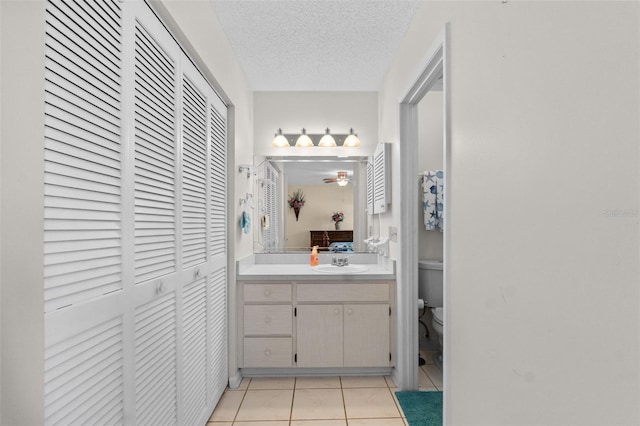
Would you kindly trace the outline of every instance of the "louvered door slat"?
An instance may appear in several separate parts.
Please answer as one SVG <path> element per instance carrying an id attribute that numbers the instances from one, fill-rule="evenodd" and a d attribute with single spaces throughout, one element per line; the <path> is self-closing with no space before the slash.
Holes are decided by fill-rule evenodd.
<path id="1" fill-rule="evenodd" d="M 83 97 L 83 93 L 75 93 L 64 88 L 54 81 L 60 79 L 59 75 L 52 75 L 49 71 L 45 76 L 46 81 L 45 86 L 45 103 L 55 104 L 63 110 L 77 109 L 81 111 L 91 111 L 98 110 L 101 112 L 99 117 L 95 117 L 103 122 L 102 126 L 106 128 L 110 128 L 113 133 L 118 133 L 119 118 L 117 115 L 117 111 L 112 104 L 106 103 L 103 99 L 93 96 L 89 96 Z"/>
<path id="2" fill-rule="evenodd" d="M 226 343 L 227 339 L 226 304 L 226 283 L 227 279 L 225 265 L 212 271 L 209 280 L 208 296 L 209 306 L 209 322 L 212 326 L 209 335 L 211 354 L 209 369 L 210 372 L 208 385 L 211 393 L 211 398 L 215 400 L 221 395 L 225 388 L 228 368 Z"/>
<path id="3" fill-rule="evenodd" d="M 136 398 L 136 424 L 170 424 L 176 422 L 176 397 L 175 393 L 176 379 L 176 362 L 175 347 L 176 331 L 175 326 L 176 316 L 175 295 L 171 293 L 138 307 L 135 314 L 135 356 L 136 384 L 135 388 Z M 169 410 L 163 414 L 160 410 Z"/>
<path id="4" fill-rule="evenodd" d="M 65 28 L 61 31 L 54 27 L 50 27 L 47 32 L 49 39 L 48 44 L 50 48 L 50 58 L 57 62 L 63 57 L 72 58 L 73 62 L 68 67 L 77 75 L 90 82 L 98 87 L 107 87 L 111 84 L 118 82 L 120 73 L 119 70 L 119 52 L 115 52 L 118 56 L 113 55 L 110 51 L 106 49 L 97 50 L 89 43 L 96 42 L 89 37 L 85 40 L 86 34 L 69 34 L 69 28 Z M 74 22 L 67 19 L 62 19 L 58 20 L 54 18 L 50 22 L 64 27 L 68 25 L 77 27 Z M 97 70 L 91 72 L 85 71 L 93 68 Z M 105 83 L 100 83 L 101 79 Z"/>
<path id="5" fill-rule="evenodd" d="M 117 146 L 119 143 L 119 133 L 114 133 L 115 127 L 108 128 L 100 126 L 101 118 L 97 118 L 90 114 L 102 114 L 100 110 L 96 110 L 92 112 L 82 111 L 78 109 L 72 112 L 66 111 L 61 109 L 59 104 L 54 106 L 48 102 L 45 106 L 46 119 L 45 124 L 48 129 L 57 131 L 51 135 L 52 139 L 68 145 L 75 146 L 80 150 L 84 147 L 70 144 L 72 138 L 80 141 L 84 141 L 97 149 L 107 148 L 114 152 L 118 152 Z M 58 138 L 54 137 L 60 133 L 65 133 Z M 114 158 L 111 154 L 107 158 Z"/>
<path id="6" fill-rule="evenodd" d="M 174 156 L 174 130 L 154 120 L 149 111 L 144 110 L 140 107 L 139 112 L 136 118 L 136 131 L 139 145 L 136 149 L 144 148 L 152 152 L 155 159 L 169 164 L 173 164 L 171 160 Z"/>
<path id="7" fill-rule="evenodd" d="M 54 30 L 48 32 L 47 52 L 46 56 L 49 61 L 56 65 L 54 72 L 63 75 L 68 75 L 70 80 L 75 84 L 80 82 L 82 86 L 86 85 L 85 91 L 96 91 L 102 93 L 115 99 L 119 99 L 119 89 L 111 86 L 111 84 L 117 84 L 114 80 L 113 72 L 106 75 L 103 70 L 95 70 L 95 68 L 104 68 L 105 64 L 95 61 L 86 61 L 77 51 L 71 50 L 75 40 L 69 39 L 58 40 L 55 37 L 61 34 Z"/>
<path id="8" fill-rule="evenodd" d="M 206 310 L 206 280 L 204 277 L 185 287 L 183 304 L 184 314 L 184 338 L 185 354 L 184 365 L 185 387 L 185 424 L 197 424 L 198 417 L 206 407 L 206 373 L 206 349 L 207 345 L 206 338 L 207 333 L 206 326 L 207 319 Z"/>
<path id="9" fill-rule="evenodd" d="M 176 264 L 176 244 L 165 246 L 163 250 L 159 250 L 145 236 L 150 234 L 163 235 L 175 241 L 176 232 L 175 223 L 175 129 L 175 62 L 153 38 L 140 23 L 136 24 L 136 36 L 135 61 L 136 68 L 135 87 L 136 94 L 135 107 L 136 128 L 135 135 L 135 275 L 137 284 L 175 272 Z"/>
<path id="10" fill-rule="evenodd" d="M 153 76 L 157 79 L 164 80 L 159 86 L 164 88 L 173 86 L 174 82 L 173 74 L 174 61 L 156 41 L 147 32 L 142 24 L 136 23 L 136 44 L 137 52 L 144 59 L 144 63 L 148 64 L 150 68 L 154 68 Z M 152 82 L 154 79 L 150 79 Z"/>
<path id="11" fill-rule="evenodd" d="M 77 421 L 90 411 L 110 413 L 109 418 L 123 424 L 123 406 L 122 402 L 123 370 L 122 323 L 120 318 L 116 318 L 50 346 L 45 349 L 45 424 L 83 424 Z"/>
<path id="12" fill-rule="evenodd" d="M 64 2 L 51 2 L 47 5 L 46 56 L 47 93 L 45 108 L 45 308 L 48 312 L 95 298 L 122 288 L 121 254 L 110 249 L 114 235 L 120 237 L 121 224 L 120 205 L 121 168 L 120 163 L 120 47 L 119 22 L 109 17 L 110 24 L 107 28 L 99 15 L 92 16 Z M 47 244 L 54 239 L 70 241 L 84 240 L 89 229 L 97 241 L 110 241 L 106 250 L 72 251 L 68 247 L 62 256 Z M 96 101 L 101 97 L 107 98 L 109 102 Z M 96 43 L 104 48 L 96 49 L 92 46 Z"/>
<path id="13" fill-rule="evenodd" d="M 78 37 L 82 39 L 85 43 L 76 43 L 85 53 L 98 58 L 105 58 L 115 65 L 119 64 L 119 59 L 121 50 L 120 45 L 121 33 L 120 28 L 119 19 L 113 20 L 107 15 L 90 7 L 90 3 L 82 1 L 66 1 L 67 8 L 61 7 L 56 15 L 66 26 L 70 30 Z"/>
<path id="14" fill-rule="evenodd" d="M 152 156 L 147 153 L 143 153 L 142 149 L 138 150 L 139 156 L 136 160 L 136 166 L 137 172 L 141 177 L 145 177 L 150 182 L 156 182 L 169 189 L 174 184 L 173 171 L 171 167 L 167 167 L 166 163 L 158 160 L 158 156 Z M 145 154 L 150 158 L 142 158 Z"/>
<path id="15" fill-rule="evenodd" d="M 210 212 L 209 212 L 211 224 L 210 238 L 211 242 L 210 253 L 210 257 L 224 256 L 226 249 L 226 189 L 227 185 L 226 174 L 226 130 L 223 117 L 214 107 L 210 107 L 209 122 L 211 134 L 210 165 L 210 197 L 209 201 L 210 205 Z"/>
<path id="16" fill-rule="evenodd" d="M 206 260 L 206 173 L 207 167 L 206 148 L 207 144 L 206 107 L 206 98 L 187 78 L 183 78 L 183 94 L 182 98 L 183 112 L 182 116 L 183 132 L 182 214 L 183 246 L 182 255 L 183 267 L 187 268 L 202 263 Z"/>

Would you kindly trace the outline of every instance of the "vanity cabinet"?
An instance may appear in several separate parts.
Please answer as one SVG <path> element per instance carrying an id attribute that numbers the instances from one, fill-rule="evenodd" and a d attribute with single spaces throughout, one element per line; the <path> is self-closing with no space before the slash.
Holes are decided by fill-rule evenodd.
<path id="1" fill-rule="evenodd" d="M 321 282 L 259 283 L 242 283 L 241 315 L 242 347 L 242 367 L 249 368 L 297 367 L 302 368 L 391 367 L 391 339 L 393 282 L 372 280 L 359 282 L 325 281 Z"/>
<path id="2" fill-rule="evenodd" d="M 377 367 L 390 365 L 389 336 L 389 321 L 390 313 L 388 304 L 345 304 L 343 305 L 298 305 L 297 310 L 297 366 L 302 367 Z"/>
<path id="3" fill-rule="evenodd" d="M 293 318 L 292 295 L 292 283 L 247 283 L 242 286 L 244 303 L 242 312 L 243 336 L 243 363 L 245 367 L 291 367 L 293 358 Z"/>
<path id="4" fill-rule="evenodd" d="M 301 367 L 374 367 L 389 366 L 391 357 L 390 346 L 390 289 L 388 283 L 307 283 L 297 285 L 297 365 Z"/>

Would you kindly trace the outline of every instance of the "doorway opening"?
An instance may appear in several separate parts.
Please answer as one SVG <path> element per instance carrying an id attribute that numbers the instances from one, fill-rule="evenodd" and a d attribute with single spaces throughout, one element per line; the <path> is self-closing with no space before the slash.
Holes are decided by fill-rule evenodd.
<path id="1" fill-rule="evenodd" d="M 406 343 L 405 348 L 398 361 L 399 384 L 402 390 L 418 390 L 419 317 L 418 302 L 418 239 L 415 232 L 415 225 L 419 223 L 419 161 L 419 123 L 418 105 L 428 92 L 435 89 L 442 90 L 443 108 L 443 163 L 447 188 L 446 193 L 451 195 L 451 172 L 449 62 L 448 39 L 449 25 L 447 24 L 436 39 L 422 62 L 419 71 L 410 84 L 399 104 L 400 122 L 400 175 L 402 192 L 400 222 L 409 225 L 400 227 L 400 248 L 399 265 L 400 279 L 405 285 L 399 286 L 398 299 L 400 309 L 398 319 L 399 341 Z M 447 361 L 448 345 L 449 304 L 448 297 L 450 262 L 450 216 L 449 195 L 444 200 L 443 252 L 444 310 L 444 338 L 443 345 L 444 419 L 446 424 L 448 370 L 450 365 Z"/>

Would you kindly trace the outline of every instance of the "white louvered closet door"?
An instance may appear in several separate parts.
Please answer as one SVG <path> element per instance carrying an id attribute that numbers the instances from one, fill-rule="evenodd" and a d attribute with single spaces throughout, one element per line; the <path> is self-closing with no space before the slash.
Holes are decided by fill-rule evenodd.
<path id="1" fill-rule="evenodd" d="M 70 6 L 56 0 L 47 4 L 45 91 L 45 279 L 44 283 L 45 339 L 45 424 L 124 424 L 124 316 L 120 307 L 124 284 L 123 234 L 121 215 L 123 204 L 122 185 L 122 9 L 118 1 L 93 2 Z"/>
<path id="2" fill-rule="evenodd" d="M 207 401 L 219 399 L 227 383 L 226 296 L 227 271 L 226 220 L 226 108 L 194 66 L 190 63 L 184 63 L 182 69 L 182 171 L 181 175 L 182 219 L 182 265 L 184 272 L 183 330 L 184 364 L 184 398 L 188 405 L 185 411 L 185 424 L 196 424 L 209 414 Z"/>
<path id="3" fill-rule="evenodd" d="M 179 349 L 182 287 L 181 278 L 179 209 L 180 201 L 178 186 L 179 176 L 179 131 L 180 51 L 171 37 L 153 15 L 137 9 L 132 20 L 134 28 L 133 57 L 133 114 L 134 118 L 133 163 L 133 198 L 134 293 L 133 302 L 133 378 L 135 401 L 133 408 L 135 424 L 178 424 L 180 405 L 178 398 L 179 376 Z"/>
<path id="4" fill-rule="evenodd" d="M 226 209 L 226 107 L 144 2 L 50 0 L 47 5 L 45 139 L 45 424 L 80 424 L 191 425 L 204 424 L 227 384 L 226 291 L 227 282 Z"/>
<path id="5" fill-rule="evenodd" d="M 209 154 L 209 167 L 208 220 L 211 225 L 209 229 L 209 249 L 208 253 L 209 267 L 207 299 L 208 319 L 208 346 L 209 360 L 207 366 L 207 393 L 209 401 L 218 401 L 225 389 L 228 379 L 227 299 L 228 264 L 227 255 L 227 186 L 227 111 L 219 98 L 211 98 L 208 113 L 210 137 Z"/>

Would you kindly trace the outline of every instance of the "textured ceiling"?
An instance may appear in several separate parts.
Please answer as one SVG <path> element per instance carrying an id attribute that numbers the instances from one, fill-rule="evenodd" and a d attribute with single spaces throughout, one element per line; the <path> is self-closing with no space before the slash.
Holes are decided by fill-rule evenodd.
<path id="1" fill-rule="evenodd" d="M 420 0 L 210 0 L 223 28 L 254 91 L 377 91 L 414 14 Z"/>

